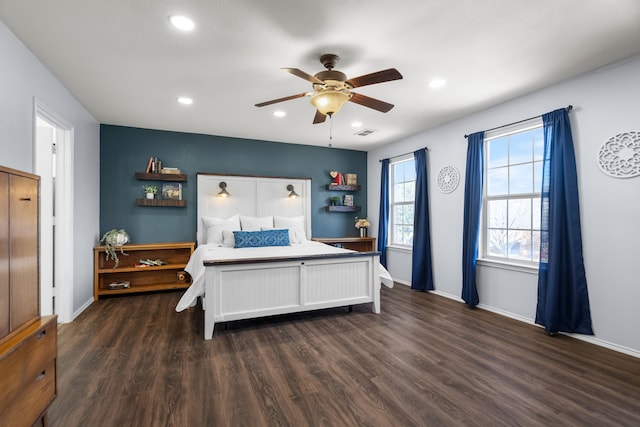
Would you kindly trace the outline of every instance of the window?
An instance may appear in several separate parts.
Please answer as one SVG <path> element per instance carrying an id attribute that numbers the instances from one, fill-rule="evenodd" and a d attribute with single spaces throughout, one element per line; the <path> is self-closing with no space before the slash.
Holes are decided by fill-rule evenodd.
<path id="1" fill-rule="evenodd" d="M 416 171 L 413 155 L 409 157 L 404 157 L 391 163 L 390 166 L 390 184 L 391 188 L 390 201 L 390 239 L 391 245 L 411 247 L 413 242 L 413 227 Z"/>
<path id="2" fill-rule="evenodd" d="M 510 131 L 485 135 L 485 193 L 483 211 L 484 230 L 483 241 L 483 257 L 534 263 L 539 262 L 540 230 L 540 215 L 542 172 L 544 141 L 542 124 L 540 118 L 519 125 L 517 129 L 511 128 Z"/>

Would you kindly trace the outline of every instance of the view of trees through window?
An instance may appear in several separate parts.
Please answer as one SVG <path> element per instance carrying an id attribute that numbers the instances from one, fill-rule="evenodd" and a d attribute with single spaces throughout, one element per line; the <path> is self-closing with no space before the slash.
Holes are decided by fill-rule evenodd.
<path id="1" fill-rule="evenodd" d="M 485 226 L 485 256 L 496 257 L 535 262 L 539 261 L 540 253 L 540 214 L 543 153 L 544 147 L 543 130 L 540 124 L 519 132 L 485 140 L 486 154 L 486 169 Z"/>
<path id="2" fill-rule="evenodd" d="M 415 162 L 412 156 L 410 159 L 402 160 L 391 164 L 391 184 L 392 188 L 391 201 L 391 243 L 403 246 L 412 246 L 413 238 L 414 205 L 415 191 L 415 183 L 416 177 Z"/>

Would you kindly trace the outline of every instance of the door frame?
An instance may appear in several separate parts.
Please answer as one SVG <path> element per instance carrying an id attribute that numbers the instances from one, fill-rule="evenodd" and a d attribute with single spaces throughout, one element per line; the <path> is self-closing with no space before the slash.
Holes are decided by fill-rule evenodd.
<path id="1" fill-rule="evenodd" d="M 74 177 L 73 155 L 74 151 L 74 128 L 70 123 L 40 100 L 34 96 L 33 137 L 33 149 L 34 173 L 38 174 L 36 167 L 37 131 L 37 118 L 40 117 L 51 124 L 56 128 L 56 148 L 55 209 L 56 217 L 54 243 L 54 254 L 43 253 L 41 249 L 40 258 L 53 256 L 55 292 L 56 303 L 55 312 L 58 316 L 58 322 L 63 323 L 71 322 L 73 318 L 74 274 L 74 255 L 73 205 L 74 193 L 73 187 Z M 41 296 L 47 297 L 50 293 L 41 291 L 43 284 L 40 282 Z"/>

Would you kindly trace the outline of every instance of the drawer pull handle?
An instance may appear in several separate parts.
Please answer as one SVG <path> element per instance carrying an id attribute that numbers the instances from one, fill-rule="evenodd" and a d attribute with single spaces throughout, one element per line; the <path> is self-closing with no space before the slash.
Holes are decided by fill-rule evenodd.
<path id="1" fill-rule="evenodd" d="M 46 371 L 43 370 L 38 376 L 37 375 L 36 382 L 37 382 L 41 381 L 45 376 L 46 375 Z"/>
<path id="2" fill-rule="evenodd" d="M 31 197 L 22 197 L 18 200 L 25 201 L 31 201 Z"/>
<path id="3" fill-rule="evenodd" d="M 39 340 L 45 337 L 46 335 L 47 330 L 46 332 L 46 330 L 42 330 L 42 332 L 41 330 L 37 336 L 38 341 Z"/>

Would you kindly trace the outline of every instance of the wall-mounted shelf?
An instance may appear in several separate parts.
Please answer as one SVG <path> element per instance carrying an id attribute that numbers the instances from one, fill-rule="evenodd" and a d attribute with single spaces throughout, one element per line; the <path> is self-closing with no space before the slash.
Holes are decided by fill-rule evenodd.
<path id="1" fill-rule="evenodd" d="M 135 172 L 135 178 L 139 180 L 151 180 L 164 181 L 187 182 L 187 174 L 167 174 L 153 173 L 149 173 Z"/>
<path id="2" fill-rule="evenodd" d="M 333 206 L 329 205 L 330 206 L 326 206 L 327 211 L 330 212 L 356 212 L 361 210 L 361 206 L 345 206 L 341 205 L 337 206 Z"/>
<path id="3" fill-rule="evenodd" d="M 178 182 L 187 182 L 187 174 L 171 174 L 149 173 L 136 172 L 134 177 L 138 180 L 144 180 Z M 135 202 L 137 206 L 160 207 L 186 207 L 186 200 L 168 199 L 155 199 L 137 198 Z"/>
<path id="4" fill-rule="evenodd" d="M 140 206 L 163 207 L 186 207 L 186 200 L 168 199 L 153 199 L 138 198 L 136 201 L 136 205 Z"/>
<path id="5" fill-rule="evenodd" d="M 358 191 L 362 188 L 361 187 L 360 185 L 345 185 L 331 184 L 327 184 L 327 189 L 331 191 Z"/>

